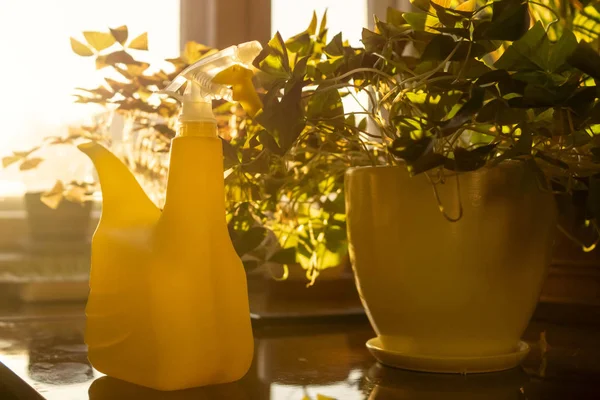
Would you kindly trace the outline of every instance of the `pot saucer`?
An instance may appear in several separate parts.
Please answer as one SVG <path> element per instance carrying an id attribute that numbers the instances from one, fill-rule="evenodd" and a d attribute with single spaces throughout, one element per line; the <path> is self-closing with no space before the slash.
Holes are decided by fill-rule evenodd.
<path id="1" fill-rule="evenodd" d="M 517 350 L 513 352 L 504 354 L 490 356 L 460 357 L 439 357 L 424 355 L 409 354 L 383 349 L 380 339 L 376 337 L 371 339 L 366 342 L 366 346 L 372 355 L 382 364 L 392 367 L 416 371 L 442 373 L 476 373 L 493 372 L 505 370 L 513 368 L 519 365 L 520 363 L 529 352 L 530 348 L 526 342 L 522 341 L 518 343 Z"/>

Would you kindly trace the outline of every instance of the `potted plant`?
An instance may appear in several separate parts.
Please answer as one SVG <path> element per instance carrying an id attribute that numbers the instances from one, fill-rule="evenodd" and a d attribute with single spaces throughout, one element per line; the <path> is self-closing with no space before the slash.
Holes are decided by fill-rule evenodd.
<path id="1" fill-rule="evenodd" d="M 537 301 L 550 259 L 556 216 L 554 195 L 584 194 L 584 212 L 593 227 L 598 210 L 598 97 L 594 79 L 600 79 L 600 57 L 578 32 L 575 36 L 566 25 L 532 23 L 532 11 L 555 12 L 541 3 L 503 0 L 480 5 L 471 0 L 452 7 L 422 0 L 413 3 L 421 12 L 404 14 L 390 8 L 386 21 L 376 20 L 376 31 L 363 30 L 363 47 L 352 47 L 338 34 L 327 40 L 326 24 L 314 17 L 306 31 L 285 40 L 277 33 L 254 62 L 264 108 L 253 120 L 228 102 L 216 106 L 222 129 L 230 233 L 239 255 L 254 255 L 245 259 L 249 269 L 263 262 L 302 266 L 311 284 L 325 268 L 338 265 L 347 252 L 346 221 L 348 217 L 349 248 L 362 297 L 380 340 L 370 346 L 381 360 L 409 368 L 461 372 L 509 368 L 526 353 L 526 345 L 519 342 Z M 134 116 L 151 137 L 158 147 L 141 148 L 153 155 L 167 152 L 178 104 L 151 94 L 170 78 L 170 73 L 146 74 L 146 66 L 128 53 L 123 26 L 104 35 L 112 35 L 108 46 L 90 42 L 72 47 L 82 55 L 93 56 L 121 74 L 124 80 L 86 91 L 79 101 L 97 102 Z M 192 43 L 181 58 L 173 61 L 176 71 L 191 62 L 188 51 L 200 58 L 212 50 Z M 360 111 L 345 112 L 344 101 L 362 92 L 369 100 Z"/>
<path id="2" fill-rule="evenodd" d="M 377 31 L 362 34 L 367 51 L 379 55 L 378 66 L 389 76 L 372 85 L 377 100 L 373 110 L 388 150 L 387 166 L 352 169 L 346 174 L 346 198 L 351 255 L 361 296 L 378 336 L 367 345 L 380 362 L 411 369 L 444 372 L 480 372 L 510 368 L 526 354 L 526 345 L 518 342 L 536 305 L 549 264 L 557 215 L 554 195 L 587 192 L 587 206 L 583 211 L 594 225 L 597 206 L 595 183 L 598 165 L 594 155 L 598 128 L 595 112 L 598 98 L 595 82 L 599 77 L 600 55 L 566 28 L 552 42 L 542 22 L 530 23 L 530 8 L 542 7 L 536 3 L 500 1 L 477 7 L 470 1 L 451 9 L 429 1 L 413 3 L 425 12 L 400 14 L 390 9 L 386 22 L 377 21 Z M 449 222 L 434 214 L 437 207 Z"/>

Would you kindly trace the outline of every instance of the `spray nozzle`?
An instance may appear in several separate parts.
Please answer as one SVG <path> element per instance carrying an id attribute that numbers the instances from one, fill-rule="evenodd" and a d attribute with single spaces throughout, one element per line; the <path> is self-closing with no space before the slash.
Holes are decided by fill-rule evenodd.
<path id="1" fill-rule="evenodd" d="M 214 121 L 211 103 L 211 99 L 223 99 L 229 101 L 240 101 L 245 108 L 246 99 L 239 96 L 240 89 L 235 87 L 241 85 L 245 88 L 244 93 L 248 91 L 248 83 L 255 95 L 251 81 L 247 74 L 252 66 L 252 62 L 263 48 L 258 41 L 251 41 L 235 46 L 231 46 L 212 55 L 203 58 L 185 69 L 161 92 L 176 98 L 183 104 L 182 112 L 180 117 L 180 121 Z M 178 93 L 179 89 L 187 83 L 183 96 Z M 223 72 L 239 71 L 230 77 L 231 73 L 221 74 Z"/>

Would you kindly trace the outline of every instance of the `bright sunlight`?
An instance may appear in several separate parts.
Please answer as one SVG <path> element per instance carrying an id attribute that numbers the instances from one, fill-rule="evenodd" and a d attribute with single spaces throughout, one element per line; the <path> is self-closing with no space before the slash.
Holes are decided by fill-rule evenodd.
<path id="1" fill-rule="evenodd" d="M 75 104 L 73 94 L 75 87 L 91 87 L 103 83 L 104 71 L 95 71 L 93 57 L 85 58 L 78 56 L 71 50 L 69 36 L 83 41 L 82 30 L 105 30 L 123 25 L 128 25 L 131 38 L 148 31 L 151 48 L 144 60 L 162 68 L 163 59 L 179 56 L 179 0 L 105 0 L 101 2 L 73 0 L 0 0 L 0 55 L 0 76 L 4 77 L 0 102 L 0 108 L 4 117 L 0 140 L 0 157 L 13 150 L 30 147 L 46 136 L 66 134 L 69 125 L 76 125 L 86 121 L 95 110 L 90 106 Z M 0 196 L 19 191 L 17 181 L 21 180 L 12 166 L 0 171 Z M 54 170 L 60 166 L 50 166 Z"/>

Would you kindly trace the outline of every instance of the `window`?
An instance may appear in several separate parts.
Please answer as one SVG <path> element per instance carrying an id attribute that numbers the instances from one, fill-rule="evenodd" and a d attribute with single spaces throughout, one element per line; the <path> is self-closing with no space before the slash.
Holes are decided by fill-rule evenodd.
<path id="1" fill-rule="evenodd" d="M 6 155 L 10 150 L 29 147 L 35 144 L 44 136 L 65 134 L 69 125 L 85 121 L 93 111 L 90 106 L 74 104 L 72 94 L 76 86 L 90 87 L 101 83 L 104 75 L 102 71 L 94 72 L 94 60 L 74 55 L 70 47 L 69 35 L 84 41 L 81 31 L 105 30 L 109 27 L 128 26 L 130 38 L 147 31 L 151 48 L 149 62 L 161 61 L 165 58 L 179 56 L 179 0 L 114 0 L 92 1 L 66 0 L 49 1 L 43 0 L 9 0 L 0 2 L 0 55 L 0 76 L 4 77 L 0 102 L 3 119 L 0 140 L 0 156 Z M 67 167 L 59 162 L 53 163 L 49 160 L 47 165 L 29 173 L 19 174 L 16 165 L 0 170 L 0 196 L 16 194 L 23 191 L 22 179 L 36 186 L 53 185 L 52 179 Z M 86 163 L 85 158 L 74 151 L 72 156 L 82 163 Z M 64 173 L 73 173 L 72 157 L 69 170 Z"/>
<path id="2" fill-rule="evenodd" d="M 45 136 L 65 134 L 70 124 L 76 125 L 86 120 L 94 112 L 89 105 L 74 104 L 72 94 L 76 86 L 89 87 L 103 82 L 104 71 L 94 71 L 94 59 L 79 57 L 72 52 L 68 39 L 70 35 L 84 42 L 82 30 L 105 30 L 109 27 L 128 26 L 130 38 L 147 31 L 151 48 L 146 61 L 157 64 L 169 57 L 176 57 L 183 43 L 192 40 L 221 48 L 228 45 L 254 39 L 267 42 L 274 31 L 280 31 L 285 38 L 306 29 L 314 9 L 320 18 L 327 8 L 330 37 L 339 31 L 354 45 L 360 45 L 361 27 L 373 25 L 371 15 L 375 13 L 383 17 L 387 7 L 406 3 L 406 0 L 111 0 L 98 1 L 58 0 L 50 2 L 43 0 L 5 0 L 0 3 L 0 53 L 0 76 L 4 77 L 0 107 L 4 116 L 0 138 L 0 158 L 13 150 L 32 146 Z M 18 196 L 27 190 L 35 191 L 48 189 L 56 179 L 91 172 L 91 163 L 74 149 L 56 149 L 61 153 L 47 159 L 41 167 L 26 173 L 19 172 L 16 165 L 0 169 L 0 209 L 20 207 L 19 201 L 2 201 L 3 197 Z"/>
<path id="3" fill-rule="evenodd" d="M 300 1 L 280 0 L 272 0 L 271 21 L 272 25 L 271 29 L 272 33 L 279 31 L 284 39 L 303 31 L 310 21 L 314 10 L 320 18 L 327 9 L 327 23 L 329 30 L 329 38 L 341 31 L 342 36 L 355 46 L 360 45 L 361 33 L 361 27 L 367 27 L 369 20 L 367 10 L 367 0 L 304 0 Z"/>

